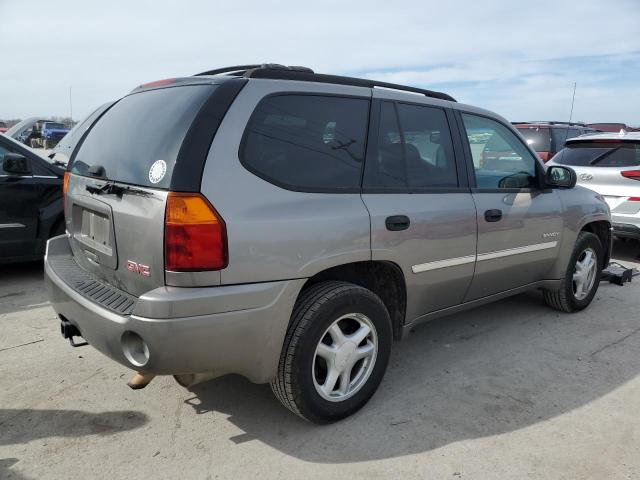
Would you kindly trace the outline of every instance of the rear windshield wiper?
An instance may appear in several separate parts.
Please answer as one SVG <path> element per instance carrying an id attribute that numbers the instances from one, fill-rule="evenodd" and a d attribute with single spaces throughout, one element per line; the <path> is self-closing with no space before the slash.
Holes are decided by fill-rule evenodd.
<path id="1" fill-rule="evenodd" d="M 595 158 L 589 162 L 589 165 L 592 166 L 598 163 L 611 154 L 622 148 L 619 146 L 606 151 Z"/>
<path id="2" fill-rule="evenodd" d="M 101 186 L 93 185 L 86 185 L 86 190 L 90 193 L 98 195 L 105 194 L 113 194 L 121 198 L 124 194 L 138 195 L 143 196 L 153 196 L 150 192 L 137 188 L 128 186 L 121 186 L 117 185 L 113 182 L 108 182 Z"/>

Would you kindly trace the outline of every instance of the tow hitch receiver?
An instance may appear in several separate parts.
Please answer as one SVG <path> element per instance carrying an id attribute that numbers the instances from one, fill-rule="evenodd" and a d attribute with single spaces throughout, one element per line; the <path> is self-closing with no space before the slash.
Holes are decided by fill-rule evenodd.
<path id="1" fill-rule="evenodd" d="M 61 333 L 64 339 L 68 339 L 72 347 L 79 347 L 88 345 L 88 342 L 85 341 L 81 342 L 75 342 L 74 337 L 82 338 L 79 329 L 65 318 L 61 317 L 60 322 Z"/>

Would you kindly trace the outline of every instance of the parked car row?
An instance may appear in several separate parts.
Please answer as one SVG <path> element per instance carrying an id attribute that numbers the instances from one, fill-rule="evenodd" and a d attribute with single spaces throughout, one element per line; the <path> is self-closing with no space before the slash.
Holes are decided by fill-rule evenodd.
<path id="1" fill-rule="evenodd" d="M 20 122 L 7 130 L 4 134 L 32 148 L 39 148 L 50 149 L 54 148 L 57 144 L 69 131 L 62 123 L 44 119 L 37 117 L 32 117 Z"/>
<path id="2" fill-rule="evenodd" d="M 520 133 L 531 147 L 535 150 L 540 158 L 545 162 L 549 161 L 558 151 L 562 149 L 567 139 L 576 137 L 584 134 L 597 132 L 596 129 L 584 124 L 546 121 L 547 122 L 513 122 Z"/>

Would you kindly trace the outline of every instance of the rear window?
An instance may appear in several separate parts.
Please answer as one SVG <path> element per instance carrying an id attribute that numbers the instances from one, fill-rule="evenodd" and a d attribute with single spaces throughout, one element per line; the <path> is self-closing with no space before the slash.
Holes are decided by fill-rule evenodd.
<path id="1" fill-rule="evenodd" d="M 576 144 L 570 145 L 562 150 L 552 158 L 555 163 L 570 166 L 622 167 L 640 166 L 640 145 L 629 143 L 589 143 L 587 144 Z"/>
<path id="2" fill-rule="evenodd" d="M 289 94 L 266 97 L 256 108 L 246 130 L 240 159 L 246 168 L 267 181 L 288 189 L 306 191 L 336 191 L 340 192 L 358 191 L 362 169 L 368 116 L 369 101 L 364 99 L 316 95 Z"/>
<path id="3" fill-rule="evenodd" d="M 80 175 L 88 175 L 90 168 L 94 173 L 104 168 L 104 178 L 120 182 L 157 188 L 169 188 L 173 169 L 182 143 L 196 115 L 215 87 L 211 85 L 192 85 L 146 91 L 129 95 L 118 102 L 103 115 L 90 131 L 76 154 L 71 171 Z"/>
<path id="4" fill-rule="evenodd" d="M 518 130 L 528 144 L 537 152 L 547 152 L 551 150 L 551 133 L 549 128 L 531 127 L 517 127 Z"/>

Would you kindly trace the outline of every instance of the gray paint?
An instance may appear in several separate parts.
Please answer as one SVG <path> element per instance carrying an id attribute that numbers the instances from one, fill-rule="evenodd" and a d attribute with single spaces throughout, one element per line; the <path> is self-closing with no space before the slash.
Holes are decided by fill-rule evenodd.
<path id="1" fill-rule="evenodd" d="M 564 275 L 578 232 L 590 221 L 610 221 L 607 205 L 594 193 L 585 189 L 482 193 L 462 189 L 455 193 L 380 194 L 342 194 L 294 192 L 274 186 L 243 168 L 238 156 L 245 125 L 258 102 L 267 94 L 279 92 L 304 92 L 395 99 L 486 115 L 509 123 L 491 112 L 460 104 L 389 90 L 302 82 L 253 79 L 241 91 L 225 117 L 211 146 L 203 175 L 201 191 L 226 221 L 229 250 L 229 267 L 217 272 L 164 272 L 163 223 L 167 191 L 145 189 L 149 196 L 89 195 L 85 186 L 98 181 L 72 175 L 68 185 L 67 226 L 70 235 L 51 239 L 45 261 L 48 290 L 55 310 L 77 325 L 91 345 L 122 364 L 135 368 L 122 353 L 121 337 L 128 329 L 142 336 L 149 344 L 150 360 L 142 369 L 159 374 L 238 373 L 260 383 L 273 378 L 294 302 L 308 278 L 331 267 L 370 260 L 392 262 L 403 272 L 407 289 L 405 330 L 418 323 L 534 288 L 556 287 Z M 127 317 L 118 316 L 81 297 L 50 267 L 49 255 L 73 255 L 80 266 L 104 281 L 139 297 L 134 313 Z M 102 213 L 104 224 L 95 219 L 99 240 L 104 240 L 111 251 L 82 237 L 84 230 L 79 219 L 85 206 Z M 408 215 L 412 224 L 406 231 L 390 232 L 384 225 L 387 215 Z M 151 276 L 146 278 L 126 270 L 127 259 L 150 266 Z M 500 207 L 504 216 L 500 222 L 486 223 L 483 211 Z"/>

